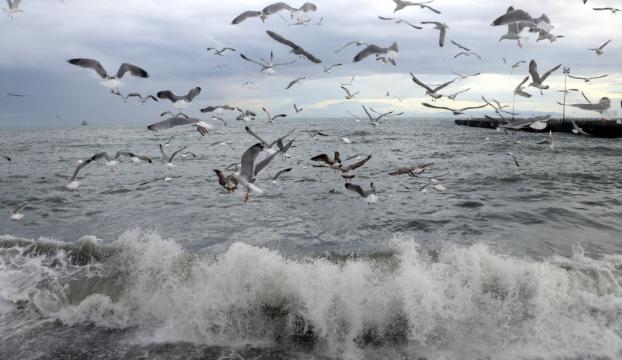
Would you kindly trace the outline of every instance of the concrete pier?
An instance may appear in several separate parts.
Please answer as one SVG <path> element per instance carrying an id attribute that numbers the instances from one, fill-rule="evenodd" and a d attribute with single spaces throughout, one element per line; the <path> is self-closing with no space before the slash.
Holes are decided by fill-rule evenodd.
<path id="1" fill-rule="evenodd" d="M 573 121 L 586 132 L 596 137 L 611 138 L 617 138 L 622 137 L 622 120 L 607 120 L 592 118 L 566 118 L 565 120 L 558 118 L 552 118 L 547 121 L 548 125 L 546 129 L 539 132 L 548 132 L 550 129 L 554 132 L 566 132 L 571 133 L 573 128 L 572 121 Z M 500 121 L 492 118 L 473 118 L 469 119 L 456 119 L 455 122 L 457 125 L 495 129 L 500 125 Z M 530 128 L 520 129 L 523 131 L 538 132 Z"/>

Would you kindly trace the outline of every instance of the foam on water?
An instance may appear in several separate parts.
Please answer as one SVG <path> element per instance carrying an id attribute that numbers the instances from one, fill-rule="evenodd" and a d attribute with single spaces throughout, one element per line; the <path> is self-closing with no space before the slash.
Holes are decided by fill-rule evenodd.
<path id="1" fill-rule="evenodd" d="M 490 357 L 496 359 L 536 358 L 547 359 L 592 357 L 618 358 L 622 357 L 622 255 L 612 255 L 593 260 L 578 248 L 571 257 L 554 257 L 540 261 L 499 254 L 483 244 L 467 247 L 449 245 L 439 251 L 427 251 L 414 240 L 401 238 L 388 241 L 392 251 L 388 256 L 343 256 L 338 259 L 312 258 L 290 258 L 272 250 L 236 243 L 222 254 L 190 255 L 172 240 L 162 239 L 156 234 L 132 230 L 110 245 L 121 250 L 100 262 L 75 266 L 63 248 L 55 253 L 26 254 L 28 246 L 0 247 L 0 338 L 7 337 L 18 325 L 1 320 L 25 307 L 67 325 L 91 324 L 116 331 L 131 331 L 133 344 L 190 342 L 195 344 L 237 346 L 243 344 L 287 345 L 306 344 L 325 355 L 356 359 L 379 348 L 399 348 L 418 356 L 449 359 Z M 26 323 L 30 312 L 21 315 Z"/>

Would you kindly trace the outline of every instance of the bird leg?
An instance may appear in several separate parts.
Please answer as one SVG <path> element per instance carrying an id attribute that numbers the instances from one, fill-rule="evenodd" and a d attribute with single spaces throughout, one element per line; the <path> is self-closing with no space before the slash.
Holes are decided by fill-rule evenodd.
<path id="1" fill-rule="evenodd" d="M 250 195 L 250 190 L 248 189 L 247 188 L 246 193 L 244 200 L 244 203 L 247 203 L 249 201 Z"/>

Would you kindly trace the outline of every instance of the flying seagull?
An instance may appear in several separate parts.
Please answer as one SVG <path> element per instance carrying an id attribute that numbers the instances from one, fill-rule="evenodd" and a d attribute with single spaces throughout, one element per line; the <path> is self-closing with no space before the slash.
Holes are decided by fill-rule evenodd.
<path id="1" fill-rule="evenodd" d="M 299 77 L 289 82 L 285 89 L 287 90 L 291 88 L 294 85 L 301 82 L 301 81 L 306 79 L 306 77 Z"/>
<path id="2" fill-rule="evenodd" d="M 516 166 L 519 167 L 520 167 L 520 165 L 516 156 L 516 155 L 511 152 L 508 152 L 507 155 L 512 157 Z"/>
<path id="3" fill-rule="evenodd" d="M 584 110 L 589 111 L 593 111 L 598 112 L 602 116 L 604 112 L 608 110 L 611 106 L 611 101 L 608 97 L 604 97 L 600 99 L 598 103 L 592 104 L 591 103 L 587 104 L 570 104 L 567 106 L 575 107 Z"/>
<path id="4" fill-rule="evenodd" d="M 339 49 L 335 51 L 334 52 L 334 53 L 338 53 L 340 52 L 347 47 L 354 45 L 358 47 L 359 46 L 363 46 L 363 45 L 367 46 L 369 45 L 367 42 L 363 41 L 353 41 L 346 44 Z"/>
<path id="5" fill-rule="evenodd" d="M 346 182 L 349 182 L 356 176 L 351 173 L 355 170 L 366 164 L 371 158 L 373 156 L 369 155 L 367 157 L 359 161 L 354 163 L 347 166 L 342 165 L 337 168 L 342 174 L 341 173 L 342 178 L 344 178 Z"/>
<path id="6" fill-rule="evenodd" d="M 455 81 L 455 79 L 447 82 L 440 85 L 435 88 L 431 88 L 431 87 L 425 84 L 418 79 L 416 77 L 413 73 L 410 73 L 413 82 L 427 90 L 425 95 L 431 96 L 434 99 L 440 99 L 443 95 L 439 93 L 438 92 L 451 84 Z"/>
<path id="7" fill-rule="evenodd" d="M 591 81 L 592 80 L 604 78 L 608 76 L 609 75 L 605 75 L 593 77 L 582 77 L 569 75 L 567 76 L 573 79 L 583 80 L 586 83 Z"/>
<path id="8" fill-rule="evenodd" d="M 119 159 L 124 156 L 131 158 L 133 162 L 146 161 L 152 163 L 151 157 L 146 156 L 136 155 L 130 152 L 119 151 L 115 154 L 114 158 L 110 156 L 107 152 L 102 152 L 94 154 L 93 156 L 79 163 L 76 169 L 70 179 L 70 182 L 66 186 L 67 189 L 73 190 L 77 189 L 80 185 L 80 183 L 77 179 L 78 174 L 81 170 L 92 162 L 102 159 L 105 161 L 106 165 L 110 167 L 114 172 L 116 165 L 120 164 L 119 163 Z"/>
<path id="9" fill-rule="evenodd" d="M 323 164 L 317 166 L 324 167 L 328 167 L 334 169 L 338 169 L 342 166 L 342 162 L 340 158 L 340 153 L 336 151 L 334 153 L 334 157 L 332 158 L 326 154 L 322 154 L 315 156 L 310 159 L 312 161 L 318 162 L 322 162 Z"/>
<path id="10" fill-rule="evenodd" d="M 236 118 L 237 121 L 243 121 L 248 122 L 254 120 L 257 115 L 255 112 L 248 110 L 244 110 L 240 108 L 236 108 L 236 110 L 240 113 Z"/>
<path id="11" fill-rule="evenodd" d="M 464 114 L 465 111 L 475 109 L 480 109 L 488 106 L 488 104 L 486 104 L 478 106 L 466 107 L 459 109 L 454 109 L 447 107 L 437 106 L 427 103 L 423 102 L 422 105 L 429 108 L 446 110 L 450 111 L 456 116 Z"/>
<path id="12" fill-rule="evenodd" d="M 351 191 L 358 193 L 368 204 L 368 205 L 372 205 L 378 201 L 378 197 L 376 194 L 376 189 L 373 182 L 370 185 L 370 190 L 364 190 L 361 186 L 348 183 L 345 184 L 345 188 Z"/>
<path id="13" fill-rule="evenodd" d="M 343 86 L 340 86 L 340 88 L 346 92 L 345 98 L 349 100 L 354 98 L 360 92 L 351 93 L 349 89 Z"/>
<path id="14" fill-rule="evenodd" d="M 398 44 L 395 41 L 390 47 L 384 48 L 378 46 L 373 44 L 369 45 L 361 51 L 354 57 L 353 62 L 359 62 L 364 59 L 373 54 L 375 55 L 377 60 L 381 60 L 385 63 L 390 63 L 396 66 L 395 60 L 399 52 Z"/>
<path id="15" fill-rule="evenodd" d="M 203 136 L 209 133 L 209 129 L 213 129 L 213 125 L 208 124 L 201 120 L 196 118 L 192 118 L 180 116 L 174 116 L 176 117 L 171 117 L 153 124 L 147 126 L 147 129 L 156 132 L 161 130 L 165 130 L 173 128 L 173 127 L 189 125 L 196 127 L 198 132 Z"/>
<path id="16" fill-rule="evenodd" d="M 604 53 L 604 48 L 612 41 L 611 39 L 609 40 L 599 47 L 597 48 L 589 49 L 587 50 L 595 51 L 596 55 L 599 56 L 603 55 Z"/>
<path id="17" fill-rule="evenodd" d="M 23 13 L 24 11 L 18 8 L 21 2 L 21 0 L 6 0 L 7 4 L 8 4 L 8 8 L 3 8 L 3 10 L 7 13 L 7 17 L 13 19 L 15 14 L 19 13 Z"/>
<path id="18" fill-rule="evenodd" d="M 458 73 L 452 71 L 452 74 L 456 75 L 458 80 L 461 80 L 459 81 L 465 80 L 470 77 L 473 77 L 481 75 L 481 73 L 478 73 L 467 75 L 458 74 Z"/>
<path id="19" fill-rule="evenodd" d="M 228 47 L 224 47 L 221 49 L 220 50 L 216 48 L 210 47 L 206 49 L 208 50 L 206 51 L 213 51 L 213 54 L 216 55 L 221 56 L 225 56 L 224 53 L 229 50 L 230 51 L 234 52 L 237 51 L 233 48 Z"/>
<path id="20" fill-rule="evenodd" d="M 298 108 L 296 104 L 294 104 L 294 108 L 296 113 L 301 113 L 299 112 L 303 111 L 303 108 Z"/>
<path id="21" fill-rule="evenodd" d="M 200 110 L 202 113 L 213 112 L 218 115 L 222 115 L 225 110 L 230 111 L 232 111 L 236 109 L 236 108 L 229 105 L 220 105 L 216 106 L 209 106 L 204 108 Z"/>
<path id="22" fill-rule="evenodd" d="M 379 19 L 387 21 L 394 21 L 396 25 L 397 24 L 403 23 L 406 24 L 415 29 L 422 29 L 422 27 L 417 26 L 407 21 L 400 18 L 392 17 L 388 17 L 378 16 Z"/>
<path id="23" fill-rule="evenodd" d="M 391 176 L 398 176 L 402 175 L 407 174 L 412 177 L 418 177 L 426 171 L 428 167 L 432 166 L 434 164 L 432 163 L 428 163 L 424 164 L 420 164 L 412 167 L 406 167 L 400 168 L 397 170 L 388 174 Z"/>
<path id="24" fill-rule="evenodd" d="M 137 66 L 127 63 L 121 64 L 115 76 L 108 74 L 99 61 L 91 59 L 82 58 L 68 59 L 68 63 L 81 67 L 92 69 L 103 79 L 102 84 L 107 87 L 118 92 L 118 88 L 122 85 L 121 80 L 127 72 L 136 77 L 147 78 L 149 77 L 148 73 L 143 69 Z"/>
<path id="25" fill-rule="evenodd" d="M 426 8 L 433 12 L 437 14 L 440 14 L 441 12 L 437 10 L 426 4 L 432 3 L 434 0 L 427 1 L 423 2 L 414 2 L 402 0 L 393 0 L 396 5 L 394 12 L 395 13 L 409 6 L 418 6 L 422 9 L 426 9 Z"/>
<path id="26" fill-rule="evenodd" d="M 262 109 L 266 114 L 268 118 L 268 122 L 271 123 L 273 123 L 275 119 L 276 119 L 280 117 L 287 117 L 287 115 L 285 114 L 278 114 L 274 116 L 271 116 L 267 109 L 264 106 Z"/>
<path id="27" fill-rule="evenodd" d="M 572 120 L 573 129 L 572 130 L 573 133 L 576 134 L 589 136 L 592 135 L 586 132 L 580 127 L 576 124 L 574 120 Z"/>
<path id="28" fill-rule="evenodd" d="M 163 160 L 168 168 L 171 169 L 175 166 L 172 161 L 173 161 L 174 157 L 180 152 L 189 147 L 185 146 L 175 151 L 169 156 L 165 154 L 163 145 L 159 143 L 159 148 L 161 153 L 163 157 Z"/>
<path id="29" fill-rule="evenodd" d="M 256 64 L 262 67 L 261 72 L 270 75 L 274 75 L 276 72 L 275 67 L 283 66 L 291 64 L 295 62 L 295 61 L 284 63 L 274 63 L 274 56 L 271 50 L 269 61 L 264 61 L 263 59 L 259 59 L 264 62 L 263 63 L 259 61 L 255 60 L 249 58 L 243 54 L 239 55 L 245 60 Z"/>
<path id="30" fill-rule="evenodd" d="M 552 133 L 552 130 L 550 130 L 546 138 L 536 144 L 543 145 L 549 145 L 550 147 L 550 149 L 554 149 L 554 141 Z"/>
<path id="31" fill-rule="evenodd" d="M 265 32 L 274 40 L 291 48 L 290 54 L 292 53 L 308 60 L 315 63 L 321 63 L 322 61 L 314 56 L 298 45 L 291 41 L 272 31 L 269 30 Z"/>
<path id="32" fill-rule="evenodd" d="M 471 88 L 467 88 L 467 89 L 459 91 L 451 95 L 448 95 L 447 98 L 451 100 L 456 100 L 457 96 L 463 93 L 467 92 L 472 89 Z"/>
<path id="33" fill-rule="evenodd" d="M 526 76 L 520 84 L 516 87 L 514 91 L 514 95 L 516 95 L 527 98 L 531 98 L 533 96 L 525 91 L 524 90 L 524 86 L 529 80 L 529 76 Z"/>
<path id="34" fill-rule="evenodd" d="M 593 8 L 593 10 L 598 11 L 611 11 L 612 14 L 616 14 L 618 11 L 622 11 L 622 9 L 610 7 L 602 7 L 600 8 Z"/>
<path id="35" fill-rule="evenodd" d="M 538 72 L 537 63 L 532 59 L 529 65 L 529 72 L 533 81 L 528 85 L 534 87 L 535 87 L 541 90 L 549 89 L 549 85 L 543 85 L 543 83 L 550 75 L 561 67 L 561 64 L 554 67 L 545 73 L 541 77 Z"/>
<path id="36" fill-rule="evenodd" d="M 271 161 L 276 153 L 261 161 L 256 163 L 256 160 L 259 155 L 264 149 L 264 145 L 260 143 L 257 143 L 245 151 L 242 156 L 240 162 L 241 166 L 239 171 L 235 172 L 233 176 L 239 184 L 245 187 L 246 191 L 244 202 L 249 200 L 251 191 L 259 194 L 263 194 L 263 190 L 254 185 L 256 177 Z"/>
<path id="37" fill-rule="evenodd" d="M 379 116 L 373 117 L 364 105 L 362 105 L 362 107 L 368 118 L 370 122 L 373 127 L 377 127 L 382 119 L 389 116 L 389 115 L 393 114 L 393 111 L 388 112 L 380 114 L 377 115 Z"/>
<path id="38" fill-rule="evenodd" d="M 424 22 L 421 22 L 421 24 L 431 24 L 435 25 L 433 29 L 439 30 L 440 31 L 439 38 L 439 46 L 442 47 L 444 46 L 445 38 L 447 29 L 449 28 L 447 24 L 439 22 L 433 22 L 428 21 Z"/>
<path id="39" fill-rule="evenodd" d="M 183 96 L 179 96 L 169 90 L 160 91 L 156 94 L 158 98 L 163 99 L 168 99 L 173 105 L 176 108 L 180 111 L 186 107 L 191 103 L 193 99 L 201 93 L 201 87 L 197 87 L 190 89 L 187 94 Z"/>
<path id="40" fill-rule="evenodd" d="M 324 72 L 326 73 L 330 73 L 333 68 L 340 66 L 342 66 L 342 64 L 340 63 L 336 63 L 338 64 L 334 64 L 329 66 L 328 67 L 324 66 Z"/>

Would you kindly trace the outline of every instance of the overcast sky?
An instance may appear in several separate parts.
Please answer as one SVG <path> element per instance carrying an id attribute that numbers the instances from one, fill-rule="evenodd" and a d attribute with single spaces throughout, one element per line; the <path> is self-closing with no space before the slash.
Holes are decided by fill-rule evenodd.
<path id="1" fill-rule="evenodd" d="M 94 72 L 68 64 L 67 59 L 81 57 L 98 59 L 111 74 L 125 61 L 149 71 L 149 80 L 127 76 L 122 92 L 155 93 L 166 88 L 183 95 L 192 87 L 200 86 L 203 90 L 186 112 L 194 116 L 201 116 L 199 109 L 208 105 L 230 104 L 259 111 L 263 105 L 273 112 L 284 112 L 293 117 L 346 117 L 346 110 L 362 114 L 361 103 L 377 108 L 404 111 L 410 117 L 451 116 L 448 112 L 432 111 L 420 105 L 425 99 L 423 90 L 410 80 L 410 71 L 426 83 L 440 83 L 453 79 L 452 70 L 463 74 L 481 72 L 481 76 L 453 84 L 445 93 L 471 88 L 458 102 L 442 99 L 438 105 L 460 106 L 480 104 L 482 95 L 511 104 L 513 89 L 528 72 L 525 65 L 510 75 L 510 64 L 520 60 L 536 59 L 542 73 L 559 63 L 571 68 L 571 73 L 580 76 L 610 75 L 589 84 L 570 79 L 568 88 L 581 88 L 595 101 L 604 96 L 611 97 L 619 113 L 622 88 L 622 38 L 622 15 L 592 11 L 595 6 L 620 6 L 619 0 L 589 0 L 586 6 L 582 0 L 528 0 L 509 2 L 494 0 L 438 0 L 431 4 L 443 12 L 439 15 L 411 6 L 395 14 L 411 22 L 442 21 L 449 25 L 445 47 L 438 47 L 438 32 L 426 24 L 422 30 L 379 20 L 377 15 L 392 16 L 394 5 L 392 0 L 316 0 L 317 10 L 309 26 L 290 26 L 277 15 L 268 18 L 264 24 L 257 17 L 234 26 L 230 21 L 244 10 L 260 10 L 271 2 L 251 0 L 182 0 L 168 1 L 142 0 L 51 0 L 23 0 L 20 7 L 25 11 L 12 19 L 0 17 L 0 91 L 26 94 L 23 98 L 0 96 L 0 127 L 77 125 L 83 120 L 96 124 L 148 124 L 158 120 L 160 112 L 173 109 L 170 102 L 140 104 L 134 101 L 125 103 L 100 84 Z M 511 5 L 535 16 L 546 13 L 555 27 L 552 33 L 566 36 L 556 42 L 536 42 L 537 34 L 528 34 L 521 50 L 513 40 L 498 41 L 507 29 L 489 25 Z M 534 95 L 532 99 L 517 99 L 516 107 L 526 115 L 532 112 L 560 112 L 560 107 L 554 103 L 561 99 L 564 80 L 561 69 L 547 81 L 551 88 L 542 97 L 533 87 L 529 91 Z M 336 55 L 334 51 L 352 40 L 362 40 L 385 47 L 396 41 L 400 48 L 397 66 L 384 66 L 371 57 L 359 64 L 351 61 L 360 48 L 351 47 Z M 294 41 L 324 61 L 318 66 L 289 53 L 289 49 L 266 36 L 266 30 L 272 30 Z M 252 58 L 267 57 L 272 49 L 278 62 L 297 60 L 294 64 L 279 69 L 275 76 L 262 75 L 258 66 L 240 59 L 239 52 Z M 454 40 L 477 51 L 483 58 L 467 57 L 453 58 L 460 51 L 448 41 Z M 350 89 L 361 92 L 354 100 L 346 100 L 339 84 L 350 80 L 352 74 L 357 76 Z M 231 46 L 239 51 L 222 57 L 207 53 L 206 47 Z M 609 39 L 613 39 L 601 57 L 586 49 L 597 47 Z M 308 80 L 288 90 L 284 90 L 289 81 L 304 75 Z M 344 63 L 329 74 L 323 72 L 322 65 Z M 594 115 L 573 108 L 568 114 L 575 116 Z M 572 93 L 568 103 L 581 103 L 583 98 Z M 254 89 L 241 87 L 246 80 L 256 82 Z M 305 109 L 301 114 L 293 114 L 293 103 Z M 385 97 L 387 91 L 403 100 Z M 304 2 L 288 2 L 297 8 Z M 313 25 L 322 18 L 322 26 Z"/>

